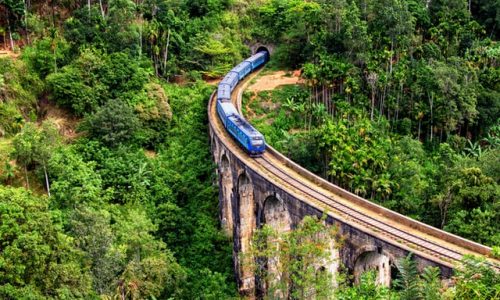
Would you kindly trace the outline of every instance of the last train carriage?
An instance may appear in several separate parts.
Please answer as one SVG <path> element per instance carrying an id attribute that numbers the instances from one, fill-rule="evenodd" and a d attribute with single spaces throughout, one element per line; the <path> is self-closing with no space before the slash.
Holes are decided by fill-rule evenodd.
<path id="1" fill-rule="evenodd" d="M 261 51 L 247 59 L 238 65 L 229 72 L 218 85 L 217 98 L 217 112 L 224 126 L 231 136 L 252 156 L 260 156 L 265 151 L 266 145 L 263 135 L 248 123 L 243 117 L 239 115 L 235 107 L 231 102 L 231 94 L 237 84 L 249 74 L 265 64 L 269 57 L 268 51 Z"/>

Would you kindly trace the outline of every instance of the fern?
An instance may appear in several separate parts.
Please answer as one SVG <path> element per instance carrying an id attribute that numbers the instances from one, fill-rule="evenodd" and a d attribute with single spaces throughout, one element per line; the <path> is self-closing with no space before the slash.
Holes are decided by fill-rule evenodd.
<path id="1" fill-rule="evenodd" d="M 428 267 L 423 270 L 421 276 L 421 280 L 419 281 L 420 285 L 420 295 L 422 299 L 429 300 L 438 300 L 442 298 L 440 294 L 440 289 L 441 285 L 439 275 L 440 277 L 440 272 L 439 268 L 435 267 Z"/>
<path id="2" fill-rule="evenodd" d="M 420 291 L 418 271 L 416 263 L 412 258 L 411 252 L 407 257 L 399 261 L 397 265 L 400 272 L 400 276 L 394 282 L 395 288 L 400 290 L 400 299 L 403 300 L 409 299 L 408 300 L 420 299 L 421 292 Z"/>

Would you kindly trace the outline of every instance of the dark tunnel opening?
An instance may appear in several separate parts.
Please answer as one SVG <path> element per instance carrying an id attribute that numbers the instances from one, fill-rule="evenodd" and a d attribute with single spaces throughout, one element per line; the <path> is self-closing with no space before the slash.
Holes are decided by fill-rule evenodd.
<path id="1" fill-rule="evenodd" d="M 259 46 L 256 51 L 255 53 L 263 52 L 267 52 L 267 53 L 270 58 L 270 52 L 267 47 L 263 46 Z"/>

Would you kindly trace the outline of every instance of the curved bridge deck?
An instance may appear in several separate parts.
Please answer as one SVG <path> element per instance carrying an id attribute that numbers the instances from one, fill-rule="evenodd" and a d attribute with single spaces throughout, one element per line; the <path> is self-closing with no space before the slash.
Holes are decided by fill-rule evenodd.
<path id="1" fill-rule="evenodd" d="M 217 115 L 215 107 L 215 98 L 212 94 L 209 104 L 209 123 L 212 134 L 226 150 L 232 154 L 244 167 L 259 175 L 268 182 L 310 206 L 325 213 L 337 222 L 346 224 L 364 233 L 393 246 L 415 254 L 437 265 L 452 269 L 462 256 L 468 254 L 480 256 L 489 256 L 491 252 L 490 248 L 443 231 L 414 220 L 372 203 L 334 185 L 302 168 L 269 146 L 263 156 L 259 158 L 251 158 L 241 149 L 225 130 Z M 257 75 L 257 71 L 236 88 L 232 99 L 241 115 L 241 96 L 244 89 L 251 79 Z M 499 261 L 488 257 L 488 262 L 499 271 Z"/>

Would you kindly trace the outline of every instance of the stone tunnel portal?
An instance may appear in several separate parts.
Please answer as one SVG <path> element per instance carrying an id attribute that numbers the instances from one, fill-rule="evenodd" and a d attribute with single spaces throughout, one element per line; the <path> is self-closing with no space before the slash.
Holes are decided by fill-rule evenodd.
<path id="1" fill-rule="evenodd" d="M 261 51 L 265 51 L 269 53 L 268 54 L 272 55 L 274 51 L 275 46 L 271 44 L 263 44 L 258 42 L 250 46 L 250 49 L 252 54 L 255 54 Z"/>

